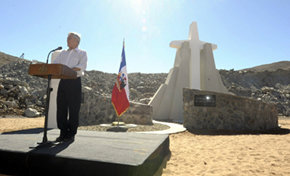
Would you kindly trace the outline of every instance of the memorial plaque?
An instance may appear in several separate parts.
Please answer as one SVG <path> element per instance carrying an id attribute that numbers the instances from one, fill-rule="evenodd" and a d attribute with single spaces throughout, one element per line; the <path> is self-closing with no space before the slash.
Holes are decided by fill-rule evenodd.
<path id="1" fill-rule="evenodd" d="M 216 95 L 195 95 L 194 98 L 194 106 L 200 106 L 211 107 L 215 107 L 216 105 Z"/>

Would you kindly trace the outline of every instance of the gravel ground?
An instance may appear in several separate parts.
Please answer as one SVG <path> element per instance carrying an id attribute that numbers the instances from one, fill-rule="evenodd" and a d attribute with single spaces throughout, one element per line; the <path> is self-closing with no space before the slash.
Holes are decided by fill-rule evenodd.
<path id="1" fill-rule="evenodd" d="M 157 131 L 169 129 L 169 126 L 161 124 L 145 125 L 132 125 L 132 127 L 129 123 L 127 126 L 123 127 L 121 125 L 121 128 L 122 128 L 128 132 L 132 132 L 149 131 Z M 117 127 L 107 126 L 95 125 L 91 125 L 93 126 L 82 126 L 77 129 L 81 130 L 96 131 L 111 131 L 118 130 Z M 121 130 L 123 129 L 119 129 Z"/>
<path id="2" fill-rule="evenodd" d="M 0 116 L 0 133 L 2 132 L 6 132 L 35 128 L 43 128 L 44 126 L 44 117 L 30 118 L 24 117 L 22 116 L 7 115 L 3 116 Z M 169 129 L 169 126 L 161 124 L 145 125 L 136 125 L 128 124 L 125 128 L 123 127 L 119 129 L 115 127 L 109 126 L 93 125 L 89 126 L 81 126 L 78 128 L 79 130 L 98 131 L 111 131 L 120 130 L 130 132 L 151 131 L 157 131 Z"/>

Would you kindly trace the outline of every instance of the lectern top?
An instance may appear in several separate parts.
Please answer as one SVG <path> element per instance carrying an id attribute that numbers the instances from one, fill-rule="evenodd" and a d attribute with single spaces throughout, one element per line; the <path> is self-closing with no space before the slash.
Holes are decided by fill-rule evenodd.
<path id="1" fill-rule="evenodd" d="M 67 66 L 62 64 L 30 64 L 28 73 L 33 76 L 41 77 L 44 78 L 48 78 L 49 75 L 51 75 L 51 78 L 54 79 L 76 79 L 77 77 L 77 73 L 73 70 Z"/>

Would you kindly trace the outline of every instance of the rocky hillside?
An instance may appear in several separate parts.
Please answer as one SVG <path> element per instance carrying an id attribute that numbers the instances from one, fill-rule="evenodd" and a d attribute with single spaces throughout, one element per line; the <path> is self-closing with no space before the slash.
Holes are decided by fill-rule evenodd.
<path id="1" fill-rule="evenodd" d="M 30 61 L 19 60 L 11 62 L 0 67 L 0 115 L 7 114 L 24 114 L 27 116 L 35 116 L 40 114 L 44 114 L 44 110 L 46 97 L 46 92 L 47 80 L 40 78 L 28 75 L 28 70 Z M 147 103 L 150 101 L 150 97 L 152 97 L 159 87 L 161 83 L 165 81 L 167 74 L 150 74 L 132 73 L 128 75 L 129 79 L 130 95 L 130 100 L 138 102 Z M 104 96 L 111 96 L 111 92 L 117 75 L 98 71 L 87 71 L 82 79 L 82 84 L 84 88 L 87 87 L 94 89 L 95 93 Z"/>
<path id="2" fill-rule="evenodd" d="M 267 71 L 270 72 L 280 70 L 278 69 L 285 70 L 290 70 L 290 61 L 280 61 L 282 62 L 277 62 L 269 64 L 262 65 L 251 68 L 240 70 L 243 71 L 248 71 L 259 72 L 263 72 Z"/>
<path id="3" fill-rule="evenodd" d="M 287 70 L 277 69 L 274 71 L 267 71 L 269 70 L 262 71 L 258 71 L 260 72 L 249 70 L 251 71 L 243 70 L 237 71 L 229 70 L 231 71 L 223 70 L 219 71 L 225 86 L 226 86 L 229 91 L 237 95 L 251 98 L 263 101 L 263 102 L 276 104 L 279 113 L 286 116 L 290 116 L 290 69 Z"/>
<path id="4" fill-rule="evenodd" d="M 47 81 L 44 79 L 27 75 L 30 62 L 22 59 L 18 59 L 14 57 L 0 53 L 0 115 L 9 114 L 24 114 L 27 116 L 36 116 L 44 113 L 44 109 L 46 96 L 46 89 Z M 276 104 L 280 114 L 290 116 L 290 68 L 284 66 L 290 62 L 283 62 L 283 68 L 274 63 L 270 66 L 262 66 L 238 71 L 230 70 L 219 70 L 224 83 L 228 90 L 240 96 L 250 97 L 256 99 L 266 102 Z M 166 73 L 150 74 L 136 73 L 129 74 L 130 99 L 137 102 L 148 103 L 161 84 L 165 82 L 167 75 Z M 96 91 L 94 93 L 105 96 L 110 96 L 117 75 L 98 71 L 87 71 L 82 80 L 83 87 L 89 87 Z"/>
<path id="5" fill-rule="evenodd" d="M 23 59 L 10 55 L 6 54 L 2 52 L 0 52 L 0 67 L 3 65 L 7 64 L 14 61 L 23 60 Z"/>

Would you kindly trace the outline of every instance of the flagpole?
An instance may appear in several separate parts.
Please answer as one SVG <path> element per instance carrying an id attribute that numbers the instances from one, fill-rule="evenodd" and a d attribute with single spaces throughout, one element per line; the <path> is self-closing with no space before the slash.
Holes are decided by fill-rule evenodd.
<path id="1" fill-rule="evenodd" d="M 125 38 L 123 38 L 123 47 L 121 57 L 121 61 L 119 71 L 117 78 L 117 79 L 113 88 L 111 102 L 112 100 L 112 104 L 116 112 L 118 120 L 117 124 L 117 128 L 118 128 L 125 123 L 123 121 L 121 124 L 120 120 L 120 116 L 122 116 L 128 109 L 130 104 L 129 101 L 129 94 L 128 81 L 126 65 L 125 50 L 124 52 L 125 44 Z M 116 121 L 112 123 L 114 124 L 112 125 L 116 125 Z"/>
<path id="2" fill-rule="evenodd" d="M 118 122 L 117 126 L 119 129 L 119 121 L 120 117 L 118 115 Z"/>
<path id="3" fill-rule="evenodd" d="M 117 128 L 119 128 L 120 116 L 118 116 L 118 119 Z M 123 37 L 123 49 L 125 44 L 125 39 Z"/>

